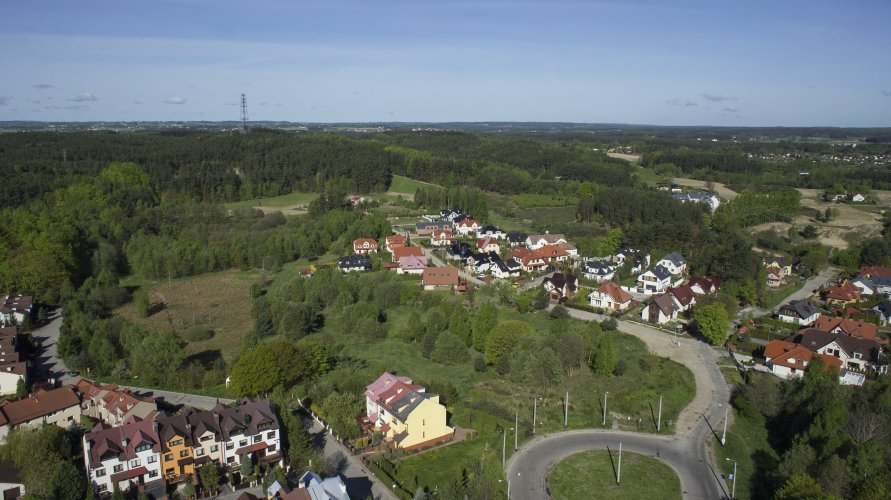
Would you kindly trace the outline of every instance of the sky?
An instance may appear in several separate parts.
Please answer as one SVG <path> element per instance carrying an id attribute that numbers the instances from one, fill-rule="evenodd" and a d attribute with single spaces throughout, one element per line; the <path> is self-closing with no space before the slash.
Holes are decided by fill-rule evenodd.
<path id="1" fill-rule="evenodd" d="M 75 121 L 120 121 L 239 120 L 241 93 L 247 94 L 249 119 L 306 122 L 429 122 L 532 121 L 674 125 L 763 126 L 891 126 L 891 3 L 887 0 L 771 0 L 457 1 L 167 0 L 31 0 L 5 3 L 0 31 L 0 120 Z"/>

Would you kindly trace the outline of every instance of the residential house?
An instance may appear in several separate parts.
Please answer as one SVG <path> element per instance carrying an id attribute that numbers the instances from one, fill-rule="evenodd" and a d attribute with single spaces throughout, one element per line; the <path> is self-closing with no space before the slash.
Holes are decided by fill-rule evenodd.
<path id="1" fill-rule="evenodd" d="M 683 286 L 669 288 L 668 293 L 675 304 L 679 312 L 685 312 L 690 310 L 696 303 L 696 298 L 692 288 L 688 285 L 681 285 Z"/>
<path id="2" fill-rule="evenodd" d="M 891 302 L 886 300 L 881 302 L 872 308 L 876 313 L 882 326 L 887 326 L 891 320 Z"/>
<path id="3" fill-rule="evenodd" d="M 515 231 L 511 231 L 506 233 L 506 238 L 509 244 L 509 246 L 514 247 L 524 244 L 528 238 L 528 234 L 521 232 Z"/>
<path id="4" fill-rule="evenodd" d="M 827 304 L 843 307 L 851 303 L 856 302 L 860 299 L 860 289 L 846 280 L 841 284 L 827 287 L 824 292 L 824 296 Z"/>
<path id="5" fill-rule="evenodd" d="M 428 237 L 432 234 L 433 230 L 438 229 L 451 228 L 453 224 L 449 221 L 425 221 L 416 223 L 416 234 L 420 237 Z"/>
<path id="6" fill-rule="evenodd" d="M 882 344 L 887 343 L 885 340 L 877 337 L 878 331 L 878 327 L 873 324 L 848 318 L 834 317 L 823 315 L 819 315 L 812 328 L 833 333 L 838 333 L 876 341 Z"/>
<path id="7" fill-rule="evenodd" d="M 312 471 L 307 471 L 302 475 L 298 481 L 298 489 L 306 491 L 307 495 L 300 497 L 294 496 L 294 500 L 350 500 L 345 483 L 340 476 L 335 476 L 323 479 L 319 475 Z M 293 497 L 281 496 L 282 500 L 290 500 Z"/>
<path id="8" fill-rule="evenodd" d="M 96 492 L 103 496 L 117 490 L 124 492 L 152 489 L 152 483 L 163 490 L 164 484 L 160 460 L 161 446 L 154 420 L 131 416 L 118 426 L 110 426 L 100 422 L 82 437 L 83 457 L 89 482 Z"/>
<path id="9" fill-rule="evenodd" d="M 863 276 L 859 276 L 849 281 L 853 286 L 857 287 L 860 292 L 860 296 L 872 296 L 876 294 L 876 286 L 871 279 L 867 278 Z"/>
<path id="10" fill-rule="evenodd" d="M 185 480 L 187 476 L 195 474 L 194 446 L 191 425 L 186 415 L 177 415 L 158 418 L 156 430 L 161 444 L 161 469 L 165 479 L 170 482 L 180 482 Z"/>
<path id="11" fill-rule="evenodd" d="M 780 269 L 783 277 L 791 275 L 793 272 L 793 266 L 791 262 L 784 257 L 780 256 L 768 256 L 763 259 L 763 264 L 765 268 L 775 267 Z"/>
<path id="12" fill-rule="evenodd" d="M 460 235 L 465 237 L 470 235 L 476 233 L 480 226 L 478 222 L 470 218 L 466 218 L 460 221 L 455 224 L 455 231 Z"/>
<path id="13" fill-rule="evenodd" d="M 424 270 L 428 264 L 427 256 L 423 256 L 407 255 L 409 256 L 400 257 L 397 269 L 397 274 L 401 274 L 422 275 Z"/>
<path id="14" fill-rule="evenodd" d="M 406 246 L 406 237 L 402 235 L 392 235 L 386 237 L 385 242 L 385 251 L 392 253 L 395 248 L 399 247 Z"/>
<path id="15" fill-rule="evenodd" d="M 142 420 L 152 420 L 158 412 L 157 404 L 152 397 L 140 397 L 124 389 L 119 388 L 116 384 L 103 384 L 81 378 L 73 387 L 80 397 L 82 414 L 100 420 L 113 427 L 121 424 L 131 417 L 136 417 Z"/>
<path id="16" fill-rule="evenodd" d="M 690 202 L 691 203 L 698 203 L 707 207 L 710 212 L 714 212 L 720 204 L 720 199 L 715 194 L 701 191 L 693 191 L 686 193 L 676 193 L 672 195 L 673 198 L 684 203 Z"/>
<path id="17" fill-rule="evenodd" d="M 371 270 L 372 265 L 370 260 L 367 256 L 355 254 L 353 255 L 343 256 L 338 259 L 337 265 L 340 270 L 345 273 L 348 272 L 359 272 Z"/>
<path id="18" fill-rule="evenodd" d="M 657 262 L 656 267 L 660 266 L 668 270 L 674 276 L 685 274 L 687 267 L 685 259 L 677 252 L 671 252 Z"/>
<path id="19" fill-rule="evenodd" d="M 874 294 L 878 296 L 882 296 L 887 297 L 891 296 L 891 277 L 879 276 L 873 276 L 870 280 L 874 286 Z"/>
<path id="20" fill-rule="evenodd" d="M 514 258 L 520 262 L 524 271 L 529 272 L 541 271 L 547 268 L 550 264 L 562 262 L 566 262 L 569 258 L 569 254 L 557 245 L 545 245 L 533 250 L 523 247 L 518 247 L 511 250 L 508 254 L 508 258 Z"/>
<path id="21" fill-rule="evenodd" d="M 366 419 L 383 432 L 386 440 L 393 445 L 408 450 L 416 449 L 452 439 L 454 435 L 454 429 L 446 424 L 446 409 L 439 401 L 439 395 L 427 393 L 425 387 L 412 383 L 411 379 L 404 377 L 398 377 L 385 372 L 375 381 L 366 387 Z"/>
<path id="22" fill-rule="evenodd" d="M 20 380 L 25 384 L 29 382 L 26 362 L 18 351 L 18 347 L 19 339 L 17 331 L 17 327 L 0 327 L 0 395 L 16 394 Z"/>
<path id="23" fill-rule="evenodd" d="M 365 255 L 369 255 L 373 253 L 377 253 L 378 249 L 378 244 L 376 240 L 369 238 L 356 238 L 353 243 L 353 249 L 355 254 Z"/>
<path id="24" fill-rule="evenodd" d="M 783 285 L 785 281 L 785 274 L 783 268 L 775 266 L 771 266 L 766 269 L 766 282 L 767 286 L 773 288 L 777 288 Z"/>
<path id="25" fill-rule="evenodd" d="M 440 210 L 440 219 L 452 223 L 458 220 L 462 220 L 467 217 L 460 212 L 448 209 Z"/>
<path id="26" fill-rule="evenodd" d="M 644 321 L 648 321 L 652 323 L 663 324 L 677 318 L 678 314 L 678 309 L 670 295 L 666 293 L 655 296 L 651 302 L 642 310 L 641 317 Z"/>
<path id="27" fill-rule="evenodd" d="M 470 273 L 487 273 L 493 270 L 502 260 L 498 254 L 494 252 L 480 252 L 472 255 L 467 261 L 467 267 Z"/>
<path id="28" fill-rule="evenodd" d="M 567 242 L 561 242 L 556 245 L 566 251 L 569 256 L 573 258 L 578 257 L 578 252 L 577 247 Z"/>
<path id="29" fill-rule="evenodd" d="M 501 279 L 520 276 L 522 266 L 520 262 L 513 258 L 511 258 L 505 261 L 498 259 L 490 269 L 491 275 L 495 278 Z"/>
<path id="30" fill-rule="evenodd" d="M 649 295 L 662 293 L 666 291 L 671 284 L 671 272 L 662 266 L 657 266 L 643 273 L 638 276 L 637 284 L 638 290 L 642 293 Z"/>
<path id="31" fill-rule="evenodd" d="M 349 194 L 348 199 L 353 206 L 357 206 L 369 200 L 365 197 L 361 195 L 353 194 L 355 195 L 350 195 Z"/>
<path id="32" fill-rule="evenodd" d="M 487 237 L 498 239 L 503 239 L 506 237 L 506 233 L 502 230 L 494 226 L 490 225 L 487 225 L 482 227 L 477 230 L 477 238 L 481 239 Z"/>
<path id="33" fill-rule="evenodd" d="M 848 196 L 847 197 L 848 201 L 856 203 L 861 203 L 866 201 L 866 196 L 865 196 L 861 193 L 855 192 L 851 192 L 846 195 Z"/>
<path id="34" fill-rule="evenodd" d="M 410 246 L 405 246 L 403 247 L 395 248 L 392 254 L 393 262 L 398 263 L 401 258 L 409 256 L 421 257 L 425 256 L 422 247 Z"/>
<path id="35" fill-rule="evenodd" d="M 67 386 L 47 391 L 41 389 L 18 401 L 11 401 L 5 400 L 0 403 L 0 443 L 4 440 L 10 429 L 18 426 L 37 427 L 44 425 L 55 425 L 65 428 L 78 424 L 81 414 L 80 401 L 73 389 Z"/>
<path id="36" fill-rule="evenodd" d="M 478 252 L 492 252 L 499 253 L 500 250 L 497 239 L 494 237 L 488 236 L 481 238 L 476 241 L 476 247 Z"/>
<path id="37" fill-rule="evenodd" d="M 639 252 L 629 248 L 623 247 L 618 249 L 617 249 L 615 253 L 612 258 L 613 262 L 614 262 L 620 266 L 624 264 L 626 261 L 634 259 L 638 257 Z"/>
<path id="38" fill-rule="evenodd" d="M 707 295 L 717 293 L 720 288 L 720 284 L 716 277 L 694 277 L 689 280 L 688 284 L 696 295 Z"/>
<path id="39" fill-rule="evenodd" d="M 462 260 L 462 261 L 466 260 L 471 257 L 473 253 L 470 247 L 467 243 L 460 242 L 456 242 L 446 247 L 446 258 L 449 259 Z"/>
<path id="40" fill-rule="evenodd" d="M 442 267 L 425 267 L 423 270 L 421 283 L 424 290 L 430 291 L 435 290 L 452 290 L 457 288 L 459 284 L 459 269 L 453 266 L 446 266 Z"/>
<path id="41" fill-rule="evenodd" d="M 447 246 L 454 244 L 456 242 L 456 238 L 451 228 L 447 228 L 443 229 L 436 229 L 431 233 L 431 237 L 430 241 L 431 245 L 436 247 Z"/>
<path id="42" fill-rule="evenodd" d="M 612 280 L 615 275 L 615 271 L 617 266 L 604 260 L 589 260 L 584 263 L 581 271 L 583 276 L 587 279 L 594 280 L 599 283 Z"/>
<path id="43" fill-rule="evenodd" d="M 633 297 L 627 292 L 621 288 L 621 286 L 613 282 L 606 282 L 589 295 L 591 306 L 609 310 L 621 311 L 627 309 L 633 305 Z"/>
<path id="44" fill-rule="evenodd" d="M 873 279 L 877 277 L 891 278 L 891 269 L 879 266 L 862 266 L 859 271 L 858 275 L 863 276 L 867 278 Z"/>
<path id="45" fill-rule="evenodd" d="M 13 293 L 3 295 L 0 299 L 0 326 L 16 324 L 21 325 L 25 323 L 26 319 L 30 319 L 33 309 L 33 297 Z"/>
<path id="46" fill-rule="evenodd" d="M 556 273 L 544 279 L 542 285 L 545 290 L 549 295 L 550 299 L 562 303 L 574 296 L 578 288 L 577 277 L 561 273 Z"/>
<path id="47" fill-rule="evenodd" d="M 841 363 L 839 359 L 831 356 L 822 356 L 798 344 L 782 340 L 772 340 L 764 347 L 765 366 L 776 376 L 788 380 L 801 377 L 814 356 L 821 358 L 827 371 L 833 366 L 837 372 L 841 372 Z"/>
<path id="48" fill-rule="evenodd" d="M 0 461 L 0 494 L 4 500 L 11 500 L 24 498 L 26 493 L 21 468 L 17 466 L 11 461 Z"/>
<path id="49" fill-rule="evenodd" d="M 874 340 L 869 340 L 844 334 L 828 332 L 811 328 L 806 328 L 785 339 L 788 342 L 793 342 L 825 357 L 834 357 L 840 360 L 842 369 L 858 371 L 873 371 L 879 373 L 887 373 L 887 362 L 880 357 L 883 351 L 882 346 Z"/>
<path id="50" fill-rule="evenodd" d="M 561 243 L 568 243 L 563 234 L 554 234 L 547 233 L 543 234 L 534 234 L 528 236 L 525 242 L 526 247 L 532 250 L 536 250 L 545 246 L 553 246 L 558 245 Z"/>
<path id="51" fill-rule="evenodd" d="M 813 324 L 820 315 L 820 311 L 815 307 L 805 300 L 794 300 L 780 307 L 777 314 L 778 320 L 805 326 Z"/>

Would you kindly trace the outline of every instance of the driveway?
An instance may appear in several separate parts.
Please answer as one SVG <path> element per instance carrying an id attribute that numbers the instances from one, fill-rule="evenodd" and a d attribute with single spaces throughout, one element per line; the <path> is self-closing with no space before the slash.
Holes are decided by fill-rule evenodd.
<path id="1" fill-rule="evenodd" d="M 667 357 L 689 368 L 693 374 L 696 385 L 696 393 L 692 401 L 680 413 L 673 437 L 610 431 L 587 430 L 558 433 L 535 439 L 525 445 L 508 461 L 506 474 L 512 483 L 511 492 L 514 499 L 536 499 L 549 498 L 545 482 L 548 469 L 567 456 L 586 450 L 617 447 L 620 439 L 624 448 L 658 458 L 670 465 L 678 474 L 685 498 L 717 499 L 727 497 L 726 485 L 710 463 L 707 442 L 718 437 L 715 431 L 723 421 L 730 395 L 729 388 L 716 362 L 721 352 L 704 343 L 690 338 L 675 337 L 645 325 L 619 320 L 619 329 L 643 340 L 654 355 Z M 589 321 L 601 321 L 605 316 L 569 308 L 570 316 Z"/>
<path id="2" fill-rule="evenodd" d="M 308 417 L 305 423 L 311 423 L 308 427 L 315 443 L 324 445 L 324 455 L 334 465 L 337 472 L 344 480 L 350 498 L 364 499 L 371 498 L 378 500 L 398 500 L 396 496 L 372 473 L 362 465 L 358 458 L 350 454 L 346 448 L 335 440 L 320 424 L 313 419 Z"/>
<path id="3" fill-rule="evenodd" d="M 81 377 L 68 375 L 68 370 L 62 359 L 58 357 L 57 350 L 57 345 L 60 335 L 60 329 L 63 321 L 60 308 L 50 313 L 50 319 L 49 323 L 39 328 L 32 330 L 32 335 L 33 339 L 39 342 L 42 349 L 42 351 L 35 360 L 40 373 L 49 380 L 54 379 L 58 381 L 62 384 L 73 384 Z"/>

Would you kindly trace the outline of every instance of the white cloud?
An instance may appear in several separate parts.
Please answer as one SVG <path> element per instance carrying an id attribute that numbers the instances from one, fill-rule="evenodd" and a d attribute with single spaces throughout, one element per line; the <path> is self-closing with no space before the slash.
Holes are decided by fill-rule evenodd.
<path id="1" fill-rule="evenodd" d="M 89 92 L 82 92 L 77 94 L 76 94 L 74 98 L 70 98 L 69 101 L 80 102 L 88 102 L 97 101 L 98 99 L 96 96 Z"/>
<path id="2" fill-rule="evenodd" d="M 173 96 L 163 101 L 164 103 L 169 104 L 180 105 L 185 104 L 187 99 L 183 97 L 177 96 Z"/>
<path id="3" fill-rule="evenodd" d="M 734 97 L 723 96 L 712 94 L 707 93 L 703 93 L 699 95 L 704 99 L 714 102 L 733 101 L 738 100 L 738 98 Z"/>

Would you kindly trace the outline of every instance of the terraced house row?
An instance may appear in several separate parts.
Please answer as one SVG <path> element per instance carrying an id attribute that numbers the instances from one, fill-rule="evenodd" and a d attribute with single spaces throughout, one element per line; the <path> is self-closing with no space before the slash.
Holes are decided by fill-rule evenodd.
<path id="1" fill-rule="evenodd" d="M 95 490 L 101 493 L 119 490 L 147 491 L 163 486 L 167 483 L 179 483 L 190 477 L 195 482 L 197 468 L 211 461 L 226 469 L 238 470 L 246 459 L 253 464 L 282 464 L 282 454 L 279 422 L 269 400 L 254 401 L 245 397 L 232 408 L 219 405 L 210 411 L 192 411 L 179 415 L 158 414 L 154 419 L 131 415 L 121 425 L 113 427 L 100 423 L 83 437 L 84 460 L 88 477 Z"/>

